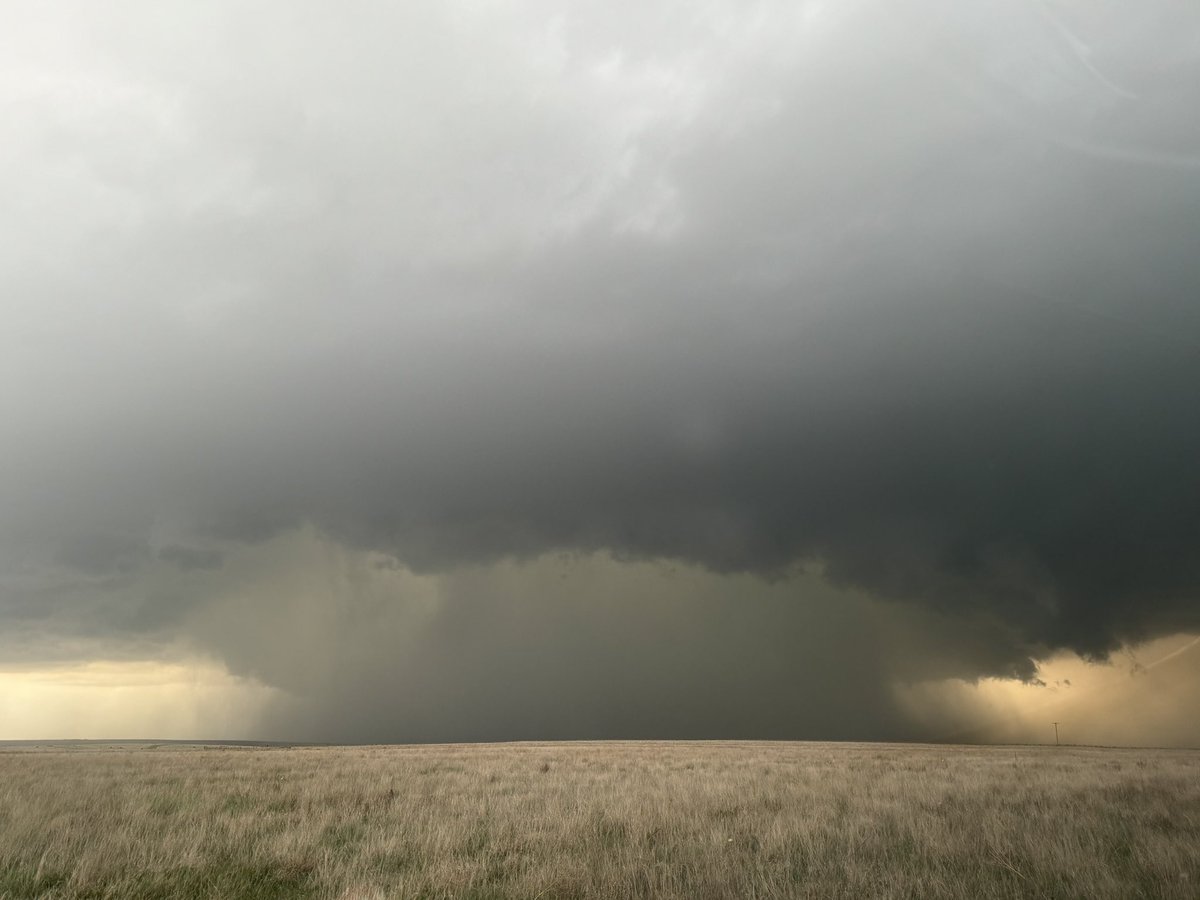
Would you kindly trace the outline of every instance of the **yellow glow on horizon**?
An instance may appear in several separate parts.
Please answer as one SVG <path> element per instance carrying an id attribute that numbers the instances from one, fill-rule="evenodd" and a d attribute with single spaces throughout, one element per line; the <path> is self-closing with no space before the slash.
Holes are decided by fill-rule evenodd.
<path id="1" fill-rule="evenodd" d="M 99 661 L 39 668 L 0 670 L 0 739 L 17 740 L 88 738 L 159 738 L 164 739 L 239 738 L 252 737 L 261 712 L 280 692 L 253 679 L 236 677 L 212 661 L 167 662 L 143 660 L 139 661 Z"/>
<path id="2" fill-rule="evenodd" d="M 1056 722 L 1061 743 L 1083 744 L 1200 746 L 1200 723 L 1192 717 L 1179 715 L 1179 710 L 1200 708 L 1200 636 L 1186 634 L 1163 638 L 1120 651 L 1108 663 L 1090 663 L 1071 653 L 1060 654 L 1039 663 L 1039 684 L 1002 679 L 983 679 L 975 683 L 955 679 L 904 686 L 898 691 L 902 704 L 920 721 L 958 724 L 938 737 L 948 740 L 1054 744 Z"/>

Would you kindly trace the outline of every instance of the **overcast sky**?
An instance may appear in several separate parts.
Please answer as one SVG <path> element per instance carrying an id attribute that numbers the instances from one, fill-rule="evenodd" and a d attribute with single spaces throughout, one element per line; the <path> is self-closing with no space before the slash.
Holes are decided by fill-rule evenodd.
<path id="1" fill-rule="evenodd" d="M 20 2 L 0 12 L 0 707 L 0 738 L 131 732 L 359 741 L 605 737 L 1022 738 L 1037 736 L 1042 705 L 1089 722 L 1096 740 L 1200 743 L 1173 713 L 1200 697 L 1200 324 L 1200 10 L 1180 2 L 650 2 L 165 2 Z M 1103 673 L 1122 673 L 1129 690 L 1105 690 Z"/>

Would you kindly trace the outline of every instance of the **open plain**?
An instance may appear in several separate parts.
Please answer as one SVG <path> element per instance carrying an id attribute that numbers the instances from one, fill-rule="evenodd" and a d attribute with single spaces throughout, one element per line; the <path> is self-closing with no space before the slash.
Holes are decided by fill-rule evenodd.
<path id="1" fill-rule="evenodd" d="M 287 748 L 129 744 L 9 747 L 0 753 L 0 899 L 22 898 L 526 898 L 1045 897 L 1050 898 L 1195 898 L 1200 887 L 1200 751 L 1085 748 L 734 742 L 643 742 Z"/>

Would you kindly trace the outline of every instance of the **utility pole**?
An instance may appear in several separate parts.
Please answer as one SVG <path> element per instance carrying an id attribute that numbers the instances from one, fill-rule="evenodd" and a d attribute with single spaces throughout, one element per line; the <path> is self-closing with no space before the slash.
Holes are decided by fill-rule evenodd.
<path id="1" fill-rule="evenodd" d="M 1054 724 L 1056 742 L 1056 746 L 1060 746 L 1059 739 L 1058 727 L 1059 723 L 1054 721 L 1053 726 Z"/>

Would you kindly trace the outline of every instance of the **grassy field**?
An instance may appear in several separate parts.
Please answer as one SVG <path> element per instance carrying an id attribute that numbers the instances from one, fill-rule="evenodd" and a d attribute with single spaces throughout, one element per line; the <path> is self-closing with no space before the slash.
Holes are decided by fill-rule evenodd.
<path id="1" fill-rule="evenodd" d="M 1200 896 L 1200 752 L 1074 748 L 1011 748 L 785 743 L 581 743 L 460 746 L 256 749 L 125 746 L 65 750 L 12 748 L 0 753 L 0 898 L 549 898 L 1004 897 L 1112 898 Z"/>

